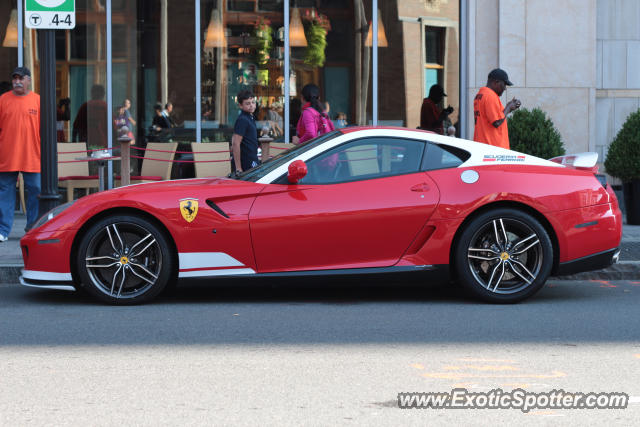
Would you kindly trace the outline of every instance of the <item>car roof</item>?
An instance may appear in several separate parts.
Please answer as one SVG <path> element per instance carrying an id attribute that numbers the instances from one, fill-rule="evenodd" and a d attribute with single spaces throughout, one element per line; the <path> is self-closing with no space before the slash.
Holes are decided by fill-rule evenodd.
<path id="1" fill-rule="evenodd" d="M 380 130 L 382 129 L 387 130 L 407 131 L 416 132 L 420 132 L 430 134 L 437 134 L 433 132 L 421 129 L 415 129 L 403 127 L 395 126 L 349 126 L 339 129 L 338 129 L 341 133 L 346 134 L 358 131 L 375 129 Z"/>

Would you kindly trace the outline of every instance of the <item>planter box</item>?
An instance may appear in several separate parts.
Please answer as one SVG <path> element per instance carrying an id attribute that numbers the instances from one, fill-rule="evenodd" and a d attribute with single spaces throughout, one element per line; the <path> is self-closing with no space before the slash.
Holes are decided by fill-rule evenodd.
<path id="1" fill-rule="evenodd" d="M 640 180 L 634 180 L 630 182 L 623 183 L 623 196 L 626 214 L 627 225 L 640 225 Z"/>

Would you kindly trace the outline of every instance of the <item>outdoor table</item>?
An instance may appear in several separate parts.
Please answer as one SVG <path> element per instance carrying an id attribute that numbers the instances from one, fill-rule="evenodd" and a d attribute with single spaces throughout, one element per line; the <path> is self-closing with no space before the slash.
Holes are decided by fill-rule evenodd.
<path id="1" fill-rule="evenodd" d="M 98 165 L 99 185 L 99 191 L 104 191 L 105 189 L 104 168 L 107 161 L 115 160 L 119 160 L 122 158 L 118 156 L 96 157 L 86 156 L 84 157 L 75 158 L 75 160 L 92 161 L 96 161 Z"/>

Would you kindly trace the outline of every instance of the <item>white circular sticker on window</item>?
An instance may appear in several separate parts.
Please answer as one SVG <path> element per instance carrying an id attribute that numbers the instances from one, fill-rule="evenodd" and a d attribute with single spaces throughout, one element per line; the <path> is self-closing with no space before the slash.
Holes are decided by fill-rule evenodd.
<path id="1" fill-rule="evenodd" d="M 479 174 L 474 170 L 466 170 L 461 173 L 461 179 L 464 183 L 471 184 L 476 182 L 479 178 Z"/>
<path id="2" fill-rule="evenodd" d="M 61 5 L 67 0 L 35 0 L 36 2 L 42 6 L 50 8 L 56 7 Z"/>

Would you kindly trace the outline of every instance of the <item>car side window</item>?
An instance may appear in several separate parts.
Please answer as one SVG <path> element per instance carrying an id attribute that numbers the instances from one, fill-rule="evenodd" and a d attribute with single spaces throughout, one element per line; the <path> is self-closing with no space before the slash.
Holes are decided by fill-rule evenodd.
<path id="1" fill-rule="evenodd" d="M 421 170 L 427 171 L 448 168 L 456 168 L 470 158 L 470 153 L 459 148 L 443 144 L 427 143 L 427 151 L 423 161 Z"/>
<path id="2" fill-rule="evenodd" d="M 346 143 L 307 161 L 308 174 L 301 182 L 307 184 L 329 184 L 379 178 L 389 176 L 419 172 L 426 142 L 407 139 L 376 137 L 374 138 L 366 138 Z"/>

